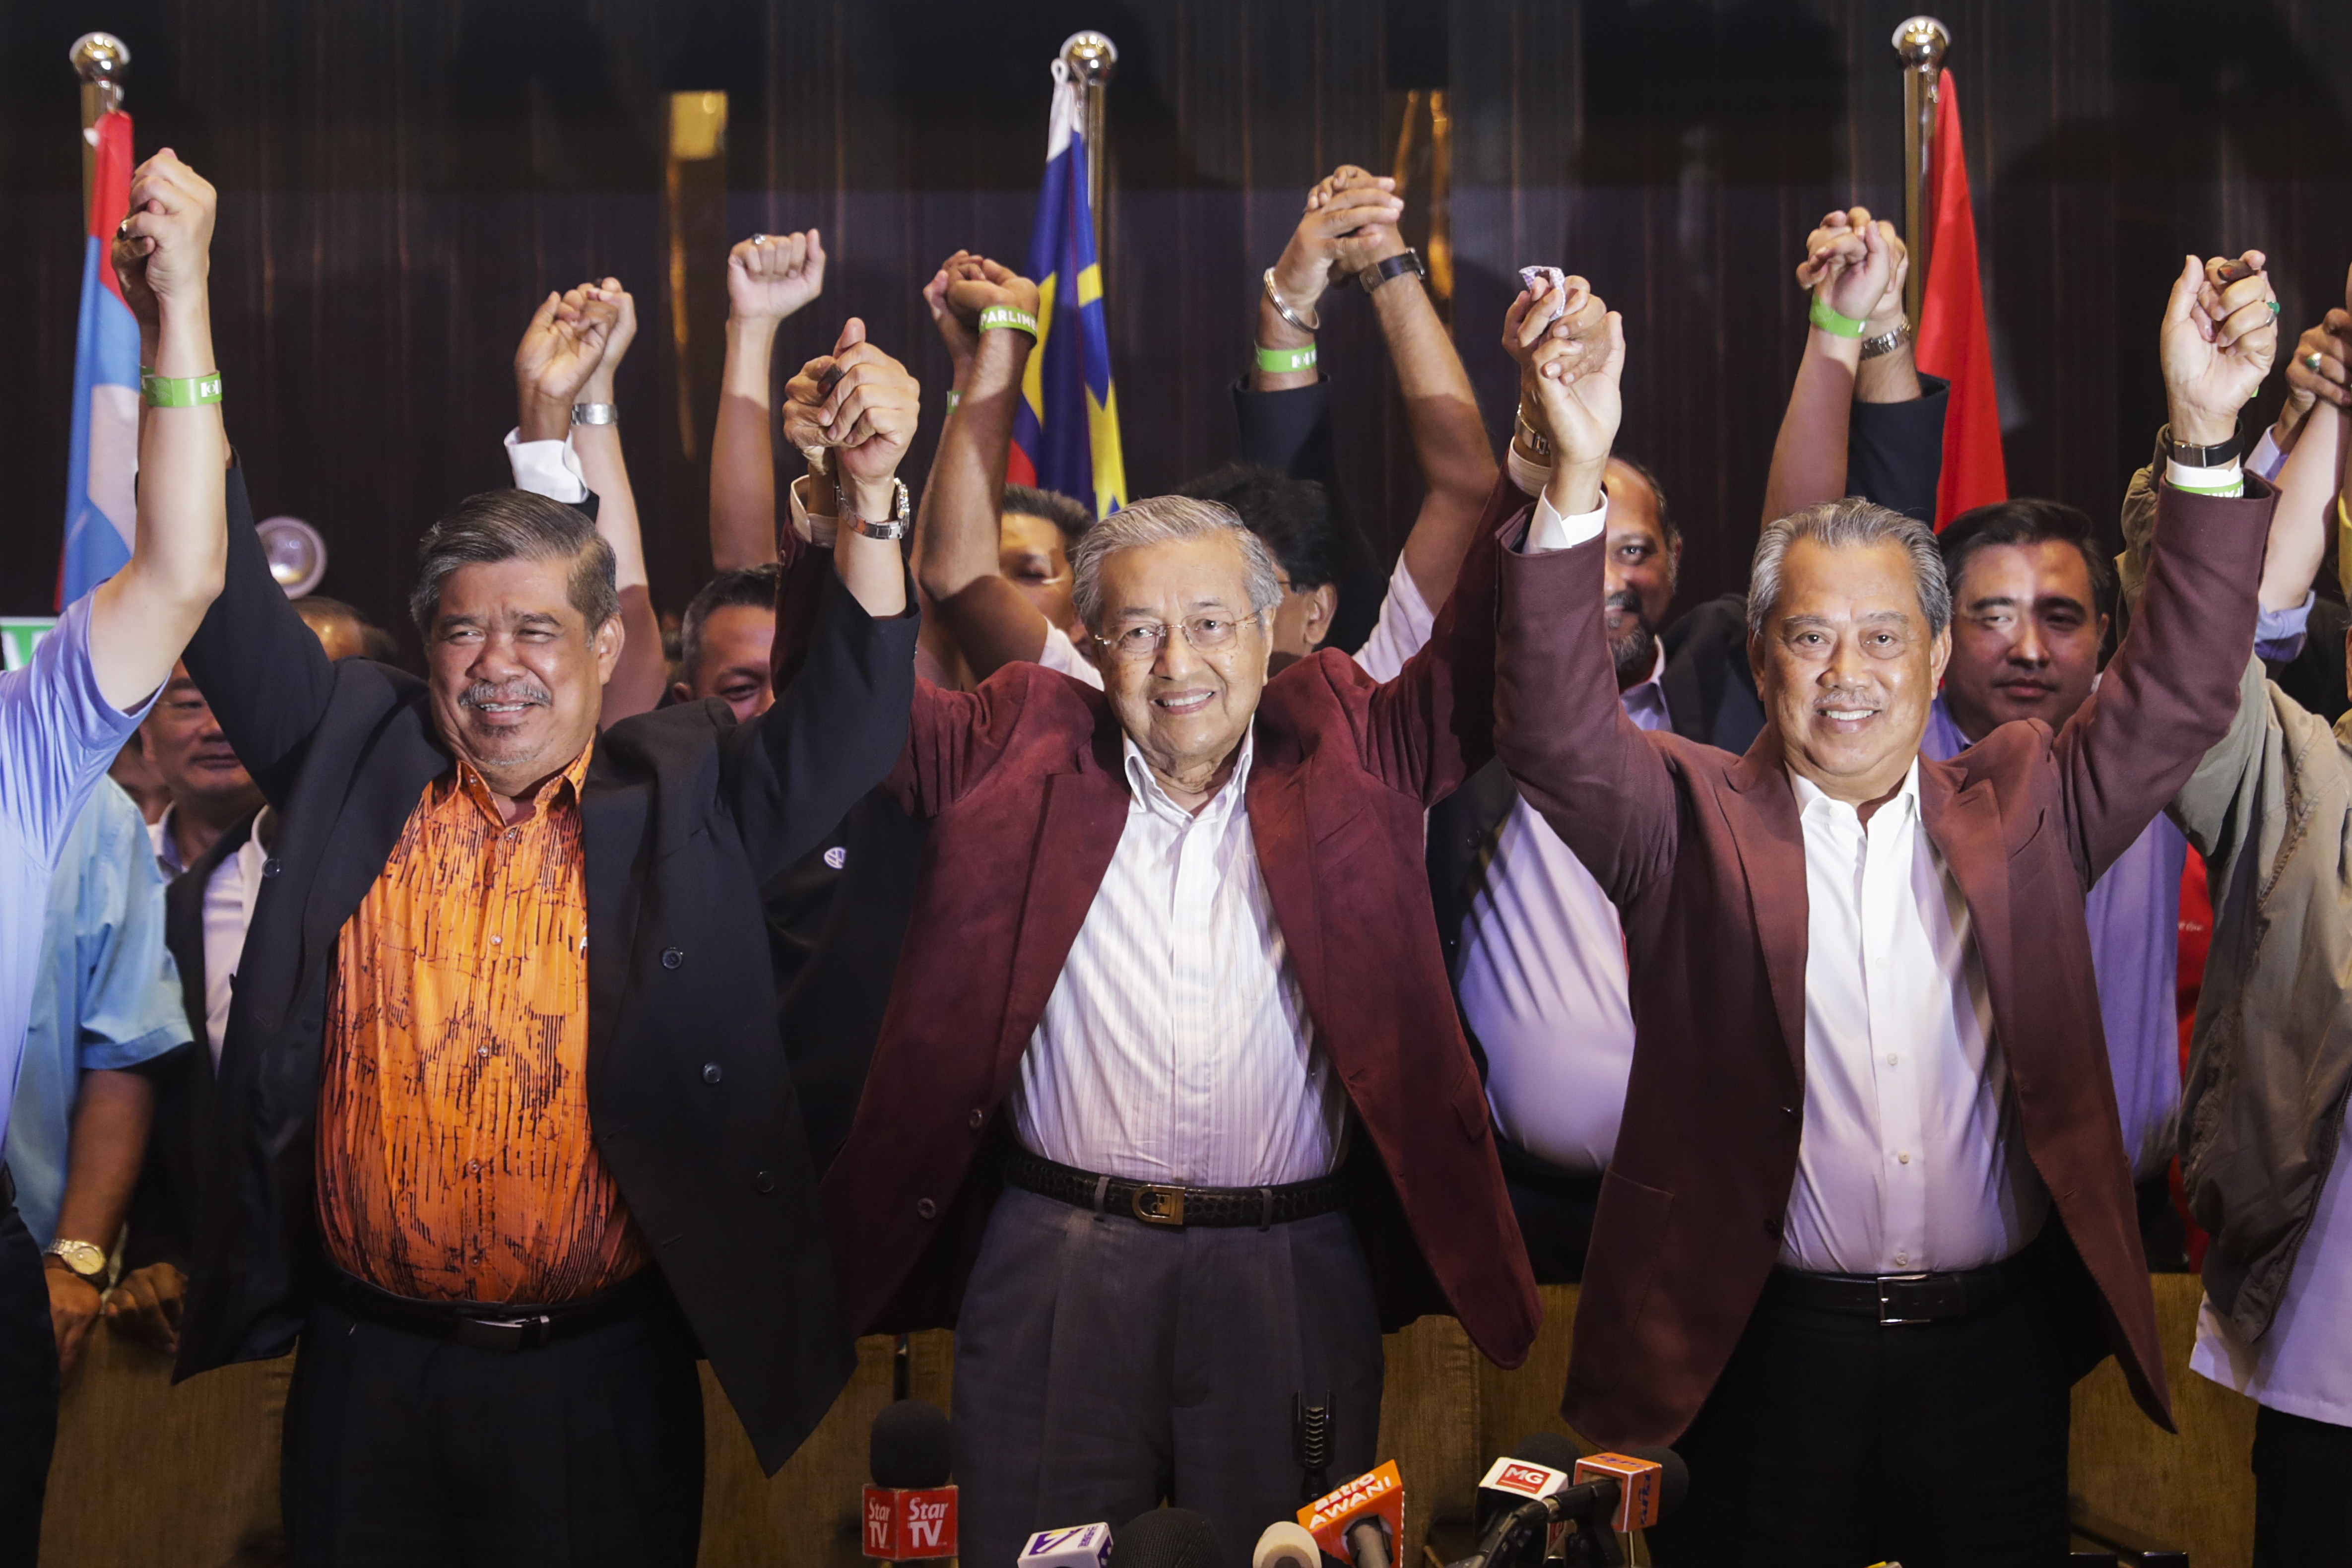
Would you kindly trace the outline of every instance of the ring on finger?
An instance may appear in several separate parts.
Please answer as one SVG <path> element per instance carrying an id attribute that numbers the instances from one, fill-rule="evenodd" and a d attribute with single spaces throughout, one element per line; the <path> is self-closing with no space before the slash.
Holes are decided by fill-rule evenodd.
<path id="1" fill-rule="evenodd" d="M 2315 371 L 2320 371 L 2323 367 L 2323 355 L 2316 351 L 2305 356 L 2305 362 L 2309 368 Z"/>
<path id="2" fill-rule="evenodd" d="M 756 246 L 763 246 L 770 243 L 770 237 L 763 233 L 758 233 L 751 237 L 751 243 Z"/>
<path id="3" fill-rule="evenodd" d="M 2272 317 L 2275 319 L 2282 313 L 2283 304 L 2275 299 L 2265 300 Z"/>

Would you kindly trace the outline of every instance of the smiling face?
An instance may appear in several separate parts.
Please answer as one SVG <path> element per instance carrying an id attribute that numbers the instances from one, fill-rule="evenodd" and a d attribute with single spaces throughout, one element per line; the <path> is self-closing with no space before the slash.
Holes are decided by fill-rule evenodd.
<path id="1" fill-rule="evenodd" d="M 1065 535 L 1050 519 L 1008 510 L 1000 518 L 1000 574 L 1021 589 L 1024 595 L 1053 625 L 1069 631 L 1077 625 L 1071 599 L 1072 581 Z"/>
<path id="2" fill-rule="evenodd" d="M 1859 806 L 1884 799 L 1898 787 L 1915 758 L 1950 649 L 1949 634 L 1931 634 L 1906 549 L 1893 540 L 1835 548 L 1801 536 L 1790 544 L 1781 563 L 1780 590 L 1749 651 L 1759 688 L 1790 766 L 1833 798 Z"/>
<path id="3" fill-rule="evenodd" d="M 1171 628 L 1155 653 L 1147 658 L 1124 659 L 1098 641 L 1090 641 L 1113 710 L 1163 786 L 1180 804 L 1198 805 L 1219 787 L 1252 721 L 1268 672 L 1270 644 L 1263 616 L 1251 610 L 1245 560 L 1236 535 L 1223 534 L 1123 548 L 1103 559 L 1099 569 L 1101 611 L 1096 634 L 1113 642 L 1138 626 L 1156 624 Z M 1188 623 L 1203 631 L 1228 626 L 1232 635 L 1223 647 L 1205 651 L 1194 648 L 1181 628 Z"/>
<path id="4" fill-rule="evenodd" d="M 1944 688 L 1947 705 L 1965 735 L 1979 741 L 2001 723 L 2020 719 L 2040 719 L 2054 729 L 2061 728 L 2087 698 L 2095 679 L 2107 620 L 2097 613 L 2090 570 L 2079 548 L 2063 539 L 1981 545 L 1967 554 L 1955 592 L 1954 637 Z"/>
<path id="5" fill-rule="evenodd" d="M 206 700 L 180 663 L 140 731 L 142 747 L 173 800 L 197 811 L 208 821 L 228 821 L 259 805 L 260 793 L 220 729 Z"/>
<path id="6" fill-rule="evenodd" d="M 1668 542 L 1660 515 L 1656 493 L 1638 469 L 1613 460 L 1605 473 L 1604 487 L 1609 501 L 1605 540 L 1605 621 L 1621 688 L 1647 679 L 1656 667 L 1656 633 L 1664 626 L 1675 587 L 1679 544 Z"/>
<path id="7" fill-rule="evenodd" d="M 560 559 L 515 558 L 457 567 L 441 583 L 438 608 L 426 637 L 434 718 L 446 744 L 478 769 L 493 792 L 514 798 L 570 764 L 594 735 L 603 689 L 622 648 L 622 627 L 617 617 L 593 628 L 569 600 L 570 561 Z"/>
<path id="8" fill-rule="evenodd" d="M 716 697 L 727 702 L 740 723 L 766 710 L 774 701 L 770 665 L 776 620 L 772 607 L 724 604 L 708 613 L 700 625 L 695 667 L 687 672 L 689 679 L 675 683 L 675 694 L 680 701 Z"/>

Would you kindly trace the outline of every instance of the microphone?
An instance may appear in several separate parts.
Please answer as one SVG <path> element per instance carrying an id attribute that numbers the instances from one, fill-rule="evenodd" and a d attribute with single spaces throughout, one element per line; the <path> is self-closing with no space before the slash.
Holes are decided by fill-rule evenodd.
<path id="1" fill-rule="evenodd" d="M 1652 1526 L 1680 1506 L 1688 1486 L 1687 1468 L 1670 1448 L 1652 1448 L 1578 1458 L 1563 1439 L 1549 1438 L 1540 1447 L 1535 1438 L 1522 1444 L 1520 1453 L 1568 1458 L 1569 1470 L 1514 1456 L 1497 1461 L 1482 1481 L 1479 1495 L 1483 1514 L 1490 1496 L 1495 1500 L 1476 1552 L 1462 1568 L 1531 1568 L 1541 1540 L 1543 1552 L 1568 1562 L 1614 1568 L 1624 1562 L 1618 1534 Z M 1570 1521 L 1578 1527 L 1572 1539 L 1565 1534 Z"/>
<path id="2" fill-rule="evenodd" d="M 1140 1513 L 1123 1526 L 1107 1561 L 1108 1568 L 1222 1568 L 1222 1549 L 1210 1520 L 1194 1510 L 1167 1506 Z"/>
<path id="3" fill-rule="evenodd" d="M 1566 1521 L 1528 1507 L 1571 1487 L 1579 1454 L 1574 1443 L 1561 1435 L 1538 1432 L 1523 1438 L 1509 1455 L 1496 1460 L 1481 1480 L 1476 1492 L 1475 1522 L 1480 1532 L 1479 1548 L 1469 1562 L 1488 1568 L 1531 1568 L 1560 1545 L 1567 1531 Z"/>
<path id="4" fill-rule="evenodd" d="M 1106 1568 L 1112 1553 L 1112 1532 L 1108 1523 L 1097 1522 L 1085 1525 L 1039 1532 L 1031 1537 L 1017 1559 L 1017 1568 Z"/>
<path id="5" fill-rule="evenodd" d="M 1302 1526 L 1287 1520 L 1270 1524 L 1262 1534 L 1253 1553 L 1251 1568 L 1321 1568 L 1321 1552 L 1317 1540 Z"/>
<path id="6" fill-rule="evenodd" d="M 1322 1552 L 1354 1568 L 1392 1568 L 1394 1548 L 1402 1533 L 1403 1495 L 1401 1476 L 1393 1460 L 1352 1479 L 1298 1511 L 1298 1524 L 1309 1534 Z"/>
<path id="7" fill-rule="evenodd" d="M 894 1402 L 877 1414 L 870 1433 L 869 1459 L 873 1483 L 864 1489 L 862 1502 L 862 1551 L 866 1557 L 895 1563 L 955 1557 L 958 1553 L 958 1490 L 950 1480 L 951 1447 L 948 1417 L 939 1407 L 924 1401 L 908 1399 Z"/>

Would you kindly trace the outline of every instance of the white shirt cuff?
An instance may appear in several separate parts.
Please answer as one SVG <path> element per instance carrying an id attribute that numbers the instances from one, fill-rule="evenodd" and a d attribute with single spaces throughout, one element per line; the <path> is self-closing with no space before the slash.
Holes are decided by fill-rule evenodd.
<path id="1" fill-rule="evenodd" d="M 817 493 L 811 476 L 803 474 L 789 486 L 791 521 L 795 532 L 803 542 L 827 550 L 834 546 L 838 523 L 831 510 L 820 511 L 811 510 L 808 498 Z M 821 504 L 830 505 L 830 496 L 823 498 Z"/>
<path id="2" fill-rule="evenodd" d="M 1547 496 L 1539 495 L 1524 553 L 1536 554 L 1568 549 L 1603 534 L 1608 510 L 1608 498 L 1604 489 L 1599 507 L 1574 516 L 1560 515 Z"/>
<path id="3" fill-rule="evenodd" d="M 516 487 L 572 505 L 585 501 L 590 492 L 569 439 L 522 441 L 518 428 L 509 430 L 504 443 Z"/>
<path id="4" fill-rule="evenodd" d="M 2287 455 L 2277 446 L 2272 427 L 2265 427 L 2252 453 L 2245 461 L 2246 468 L 2268 481 L 2274 483 L 2283 468 Z"/>
<path id="5" fill-rule="evenodd" d="M 2165 480 L 2176 489 L 2210 496 L 2237 497 L 2244 493 L 2244 468 L 2235 461 L 2225 466 L 2210 468 L 2192 467 L 2168 458 Z"/>
<path id="6" fill-rule="evenodd" d="M 1538 464 L 1519 453 L 1515 440 L 1507 440 L 1506 444 L 1507 471 L 1514 485 L 1525 493 L 1533 496 L 1540 496 L 1549 479 L 1551 470 L 1549 465 Z"/>

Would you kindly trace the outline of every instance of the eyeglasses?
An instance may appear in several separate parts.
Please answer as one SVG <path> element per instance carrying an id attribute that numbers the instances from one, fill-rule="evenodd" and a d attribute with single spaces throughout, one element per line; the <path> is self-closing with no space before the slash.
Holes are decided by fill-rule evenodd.
<path id="1" fill-rule="evenodd" d="M 1097 637 L 1094 639 L 1123 662 L 1143 662 L 1156 658 L 1164 646 L 1171 629 L 1166 623 L 1139 623 L 1124 627 L 1109 637 Z M 1261 617 L 1255 616 L 1240 619 L 1222 615 L 1204 615 L 1188 618 L 1180 625 L 1190 648 L 1199 653 L 1212 653 L 1232 646 L 1241 625 L 1257 623 Z"/>

